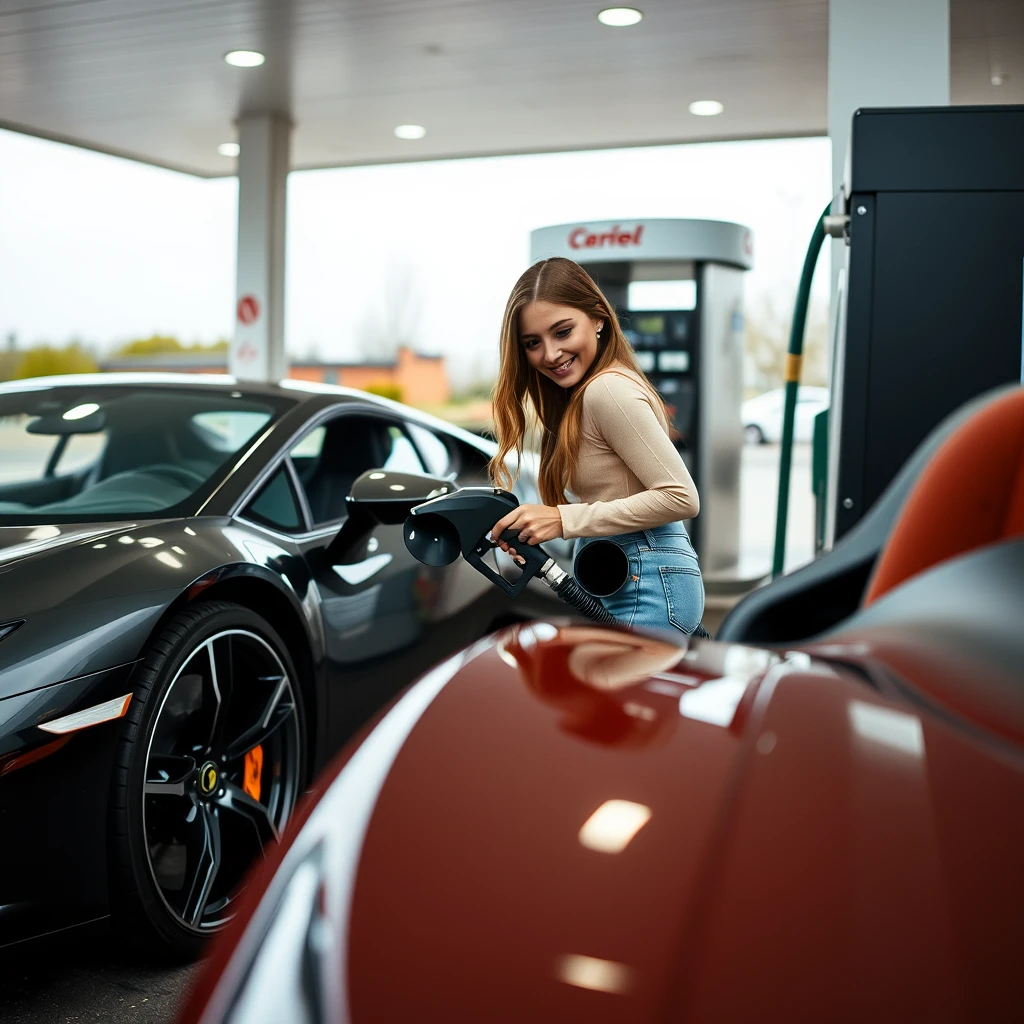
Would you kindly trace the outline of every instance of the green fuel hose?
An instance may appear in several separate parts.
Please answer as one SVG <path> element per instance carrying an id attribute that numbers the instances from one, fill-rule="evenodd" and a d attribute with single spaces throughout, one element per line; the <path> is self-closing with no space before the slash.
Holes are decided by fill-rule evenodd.
<path id="1" fill-rule="evenodd" d="M 782 574 L 785 560 L 786 535 L 795 415 L 801 369 L 806 321 L 811 285 L 817 261 L 825 237 L 824 218 L 831 212 L 831 200 L 817 221 L 806 253 L 798 289 L 785 366 L 785 396 L 781 445 L 776 527 L 772 574 L 773 579 Z"/>

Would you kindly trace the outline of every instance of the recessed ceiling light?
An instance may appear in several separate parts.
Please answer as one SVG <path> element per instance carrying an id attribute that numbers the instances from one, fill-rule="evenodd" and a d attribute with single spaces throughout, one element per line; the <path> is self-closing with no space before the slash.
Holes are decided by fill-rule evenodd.
<path id="1" fill-rule="evenodd" d="M 241 50 L 235 50 L 225 54 L 224 59 L 229 65 L 240 67 L 254 67 L 262 65 L 265 61 L 265 56 L 257 51 Z"/>
<path id="2" fill-rule="evenodd" d="M 642 11 L 629 7 L 614 7 L 601 10 L 596 17 L 602 24 L 612 27 L 627 27 L 639 23 L 643 17 Z"/>
<path id="3" fill-rule="evenodd" d="M 991 77 L 991 84 L 994 86 L 1001 86 L 1005 81 L 1006 76 L 1002 74 L 998 73 L 994 73 Z"/>
<path id="4" fill-rule="evenodd" d="M 426 130 L 423 126 L 410 124 L 398 125 L 394 130 L 395 136 L 401 139 L 412 140 L 422 139 L 426 135 Z"/>
<path id="5" fill-rule="evenodd" d="M 218 154 L 227 157 L 237 157 L 240 152 L 240 144 L 233 142 L 219 144 L 217 150 Z"/>
<path id="6" fill-rule="evenodd" d="M 691 113 L 698 116 L 715 116 L 721 114 L 724 109 L 723 104 L 715 100 L 699 100 L 691 103 L 688 108 Z"/>

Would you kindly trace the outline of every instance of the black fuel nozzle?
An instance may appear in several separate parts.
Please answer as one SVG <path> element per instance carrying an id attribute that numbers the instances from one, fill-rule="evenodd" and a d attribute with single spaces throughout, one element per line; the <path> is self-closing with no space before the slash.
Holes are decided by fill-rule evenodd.
<path id="1" fill-rule="evenodd" d="M 517 545 L 518 563 L 523 571 L 516 581 L 508 581 L 483 560 L 498 544 L 487 536 L 492 526 L 520 504 L 515 495 L 498 488 L 482 487 L 467 487 L 425 502 L 413 508 L 405 522 L 404 533 L 407 547 L 414 557 L 428 565 L 447 565 L 461 555 L 476 569 L 509 597 L 515 597 L 554 560 L 538 545 L 520 544 L 517 531 L 506 530 L 500 540 Z"/>

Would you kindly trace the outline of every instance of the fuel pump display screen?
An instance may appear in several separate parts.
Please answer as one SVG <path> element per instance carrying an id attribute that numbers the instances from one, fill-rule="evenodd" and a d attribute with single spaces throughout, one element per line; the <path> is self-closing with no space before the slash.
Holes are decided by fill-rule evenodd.
<path id="1" fill-rule="evenodd" d="M 634 348 L 639 365 L 662 396 L 670 419 L 674 440 L 683 446 L 687 445 L 692 431 L 695 408 L 695 384 L 692 378 L 693 364 L 691 353 L 691 312 L 686 310 L 659 312 L 638 311 L 625 316 L 624 334 Z"/>
<path id="2" fill-rule="evenodd" d="M 636 352 L 641 367 L 645 373 L 688 373 L 691 368 L 690 339 L 690 313 L 686 311 L 627 313 L 628 327 L 623 331 Z"/>
<path id="3" fill-rule="evenodd" d="M 638 334 L 653 339 L 662 339 L 665 333 L 665 315 L 641 315 L 634 318 L 635 329 Z"/>

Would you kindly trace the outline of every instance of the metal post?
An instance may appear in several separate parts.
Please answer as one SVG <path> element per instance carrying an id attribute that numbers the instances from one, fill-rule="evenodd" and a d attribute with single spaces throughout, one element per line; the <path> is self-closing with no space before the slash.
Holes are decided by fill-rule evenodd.
<path id="1" fill-rule="evenodd" d="M 950 0 L 829 0 L 828 129 L 832 145 L 833 197 L 841 191 L 853 113 L 863 107 L 922 106 L 947 106 L 950 101 Z M 837 310 L 838 278 L 845 259 L 842 239 L 831 244 L 831 321 L 834 327 Z M 843 213 L 840 196 L 831 210 L 835 214 Z"/>
<path id="2" fill-rule="evenodd" d="M 290 162 L 291 122 L 278 114 L 254 114 L 241 117 L 238 124 L 239 154 L 238 242 L 235 332 L 230 351 L 229 371 L 241 380 L 277 381 L 287 373 L 284 340 L 284 303 L 287 176 Z"/>

